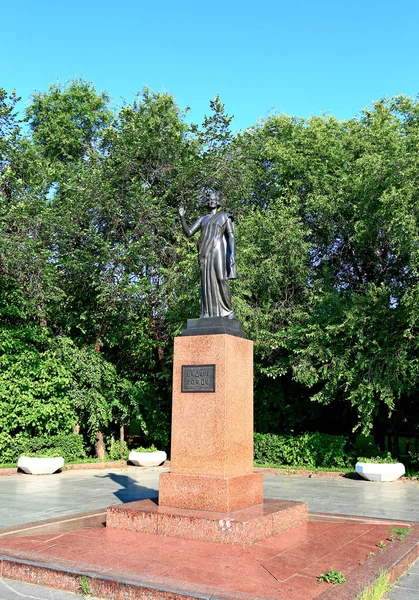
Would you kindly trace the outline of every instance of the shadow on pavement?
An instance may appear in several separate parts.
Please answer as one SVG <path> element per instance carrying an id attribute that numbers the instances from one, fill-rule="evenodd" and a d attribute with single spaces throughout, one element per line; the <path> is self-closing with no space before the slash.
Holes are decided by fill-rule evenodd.
<path id="1" fill-rule="evenodd" d="M 343 478 L 355 480 L 363 480 L 363 479 L 359 474 L 354 471 L 354 472 L 345 473 L 343 476 Z"/>
<path id="2" fill-rule="evenodd" d="M 135 480 L 128 476 L 110 472 L 105 475 L 94 475 L 98 478 L 108 478 L 122 487 L 112 493 L 121 501 L 119 502 L 125 503 L 143 499 L 152 499 L 158 496 L 157 490 L 141 485 Z"/>

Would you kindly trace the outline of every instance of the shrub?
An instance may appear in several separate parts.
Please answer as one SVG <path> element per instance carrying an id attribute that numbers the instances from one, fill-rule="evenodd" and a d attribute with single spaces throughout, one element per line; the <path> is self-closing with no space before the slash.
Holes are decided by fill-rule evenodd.
<path id="1" fill-rule="evenodd" d="M 106 447 L 106 456 L 108 460 L 116 461 L 121 459 L 120 448 L 120 444 L 119 440 L 114 440 Z M 129 450 L 126 442 L 124 440 L 123 458 L 128 459 Z"/>
<path id="2" fill-rule="evenodd" d="M 62 453 L 59 448 L 50 448 L 31 453 L 33 452 L 25 452 L 24 455 L 28 457 L 45 458 L 52 458 L 61 457 Z"/>
<path id="3" fill-rule="evenodd" d="M 67 461 L 74 461 L 79 459 L 83 459 L 86 457 L 86 453 L 83 441 L 83 437 L 79 434 L 72 433 L 70 434 L 59 434 L 52 437 L 53 446 L 58 448 L 61 452 L 61 456 Z"/>
<path id="4" fill-rule="evenodd" d="M 18 434 L 13 437 L 9 432 L 1 431 L 0 434 L 0 464 L 12 464 L 17 462 L 18 457 L 22 454 L 21 450 L 25 441 L 28 440 L 22 434 Z"/>
<path id="5" fill-rule="evenodd" d="M 336 436 L 315 432 L 293 436 L 289 434 L 254 434 L 254 456 L 256 461 L 260 463 L 274 463 L 282 465 L 313 467 L 332 467 L 345 468 L 353 461 L 353 452 L 349 447 L 347 439 L 343 436 Z"/>
<path id="6" fill-rule="evenodd" d="M 395 464 L 399 462 L 398 460 L 393 458 L 389 452 L 387 453 L 381 453 L 373 457 L 358 457 L 358 462 L 367 463 L 393 464 Z"/>
<path id="7" fill-rule="evenodd" d="M 63 456 L 65 461 L 74 461 L 86 457 L 82 436 L 78 434 L 59 434 L 52 436 L 37 436 L 29 438 L 22 435 L 7 439 L 3 434 L 3 446 L 0 458 L 0 463 L 5 463 L 16 462 L 20 455 L 44 455 L 53 453 L 56 456 Z"/>
<path id="8" fill-rule="evenodd" d="M 134 449 L 134 451 L 139 452 L 144 452 L 149 453 L 158 451 L 157 447 L 153 444 L 151 446 L 147 447 L 141 447 L 141 446 Z"/>
<path id="9" fill-rule="evenodd" d="M 419 452 L 409 451 L 409 455 L 410 465 L 415 471 L 419 470 Z"/>

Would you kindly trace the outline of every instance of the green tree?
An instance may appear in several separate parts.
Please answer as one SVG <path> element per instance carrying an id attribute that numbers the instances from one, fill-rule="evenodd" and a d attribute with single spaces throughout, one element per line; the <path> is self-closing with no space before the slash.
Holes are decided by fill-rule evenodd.
<path id="1" fill-rule="evenodd" d="M 81 79 L 76 79 L 65 85 L 57 84 L 51 84 L 47 93 L 37 92 L 32 97 L 32 101 L 26 112 L 26 120 L 29 124 L 32 131 L 33 141 L 42 148 L 42 153 L 53 163 L 69 163 L 85 158 L 98 144 L 103 128 L 109 124 L 112 116 L 108 106 L 110 97 L 104 92 L 98 93 L 92 84 Z"/>
<path id="2" fill-rule="evenodd" d="M 401 96 L 390 101 L 378 102 L 358 119 L 342 122 L 330 117 L 315 117 L 306 121 L 283 116 L 274 117 L 252 132 L 248 150 L 259 153 L 251 165 L 255 176 L 253 190 L 257 205 L 265 210 L 276 200 L 287 206 L 296 198 L 300 226 L 309 247 L 307 255 L 309 270 L 300 304 L 295 307 L 283 331 L 284 347 L 280 352 L 273 350 L 269 359 L 278 373 L 287 356 L 294 379 L 312 391 L 311 397 L 324 405 L 341 401 L 358 416 L 347 420 L 367 432 L 379 416 L 391 414 L 402 394 L 412 394 L 418 385 L 416 359 L 416 309 L 411 301 L 417 290 L 417 246 L 418 242 L 417 203 L 417 125 L 418 103 Z"/>

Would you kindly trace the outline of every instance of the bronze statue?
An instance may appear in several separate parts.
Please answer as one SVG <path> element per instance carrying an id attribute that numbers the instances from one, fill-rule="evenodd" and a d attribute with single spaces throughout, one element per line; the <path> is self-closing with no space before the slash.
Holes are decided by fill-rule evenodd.
<path id="1" fill-rule="evenodd" d="M 207 204 L 211 211 L 208 215 L 200 217 L 190 229 L 185 221 L 185 208 L 179 207 L 179 213 L 184 233 L 188 238 L 192 236 L 200 229 L 201 233 L 198 243 L 198 254 L 201 276 L 201 318 L 214 317 L 226 317 L 234 320 L 230 289 L 228 279 L 236 279 L 235 246 L 233 218 L 230 213 L 217 210 L 222 204 L 217 192 L 210 192 L 207 197 Z"/>

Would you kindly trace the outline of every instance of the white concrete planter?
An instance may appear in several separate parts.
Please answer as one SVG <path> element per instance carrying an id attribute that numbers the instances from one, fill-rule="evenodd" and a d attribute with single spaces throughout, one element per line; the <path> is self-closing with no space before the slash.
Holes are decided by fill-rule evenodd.
<path id="1" fill-rule="evenodd" d="M 356 472 L 362 477 L 370 481 L 383 482 L 395 481 L 405 473 L 405 466 L 401 463 L 391 463 L 357 462 L 355 466 Z"/>
<path id="2" fill-rule="evenodd" d="M 43 474 L 51 474 L 62 468 L 64 465 L 64 458 L 62 457 L 45 458 L 37 457 L 31 457 L 21 456 L 18 460 L 18 467 L 23 471 L 28 474 L 38 475 Z"/>
<path id="3" fill-rule="evenodd" d="M 137 466 L 148 467 L 158 466 L 164 462 L 167 458 L 167 454 L 163 451 L 147 452 L 133 451 L 129 453 L 128 460 Z"/>

